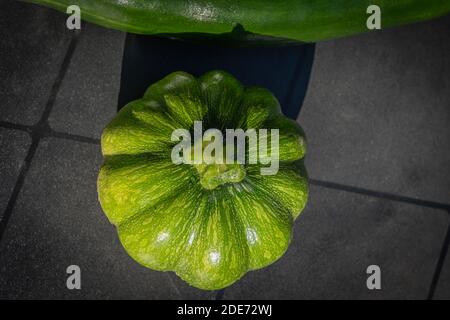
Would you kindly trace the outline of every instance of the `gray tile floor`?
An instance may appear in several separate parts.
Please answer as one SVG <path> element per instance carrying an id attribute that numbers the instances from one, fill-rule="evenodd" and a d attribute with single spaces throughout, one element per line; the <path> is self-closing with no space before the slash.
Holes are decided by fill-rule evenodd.
<path id="1" fill-rule="evenodd" d="M 210 299 L 297 298 L 422 299 L 427 298 L 450 299 L 450 259 L 448 255 L 450 238 L 450 96 L 449 17 L 415 25 L 318 44 L 310 85 L 299 121 L 306 130 L 309 140 L 308 167 L 312 181 L 310 203 L 296 224 L 293 242 L 286 255 L 270 267 L 250 273 L 228 289 L 218 292 L 205 292 L 191 288 L 172 274 L 156 272 L 143 268 L 129 258 L 121 247 L 114 230 L 102 213 L 96 198 L 95 181 L 101 159 L 98 139 L 103 127 L 116 112 L 124 34 L 87 24 L 77 34 L 66 29 L 63 15 L 33 5 L 7 0 L 0 0 L 0 246 L 0 298 L 137 298 Z M 82 291 L 68 291 L 65 286 L 67 265 L 76 264 L 82 268 Z M 366 287 L 366 267 L 372 264 L 380 265 L 382 272 L 382 291 L 369 291 Z"/>
<path id="2" fill-rule="evenodd" d="M 91 24 L 86 24 L 78 41 L 65 77 L 57 94 L 55 104 L 49 118 L 49 123 L 52 129 L 69 133 L 99 138 L 105 123 L 109 122 L 116 113 L 116 109 L 111 106 L 116 106 L 120 85 L 120 74 L 125 34 L 118 31 L 105 29 Z"/>

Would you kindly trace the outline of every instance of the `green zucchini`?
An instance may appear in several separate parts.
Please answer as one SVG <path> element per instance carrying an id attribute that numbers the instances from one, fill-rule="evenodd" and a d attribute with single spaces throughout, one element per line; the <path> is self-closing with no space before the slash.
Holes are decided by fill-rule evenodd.
<path id="1" fill-rule="evenodd" d="M 450 13 L 450 0 L 280 0 L 276 1 L 272 0 L 135 0 L 131 1 L 111 0 L 29 0 L 32 2 L 52 7 L 65 12 L 69 5 L 78 5 L 81 9 L 82 19 L 107 27 L 140 34 L 155 35 L 159 34 L 190 38 L 221 35 L 226 39 L 249 41 L 272 41 L 287 42 L 292 41 L 311 42 L 347 36 L 368 31 L 366 24 L 368 18 L 367 9 L 369 5 L 378 5 L 381 10 L 381 24 L 383 28 L 425 20 Z"/>

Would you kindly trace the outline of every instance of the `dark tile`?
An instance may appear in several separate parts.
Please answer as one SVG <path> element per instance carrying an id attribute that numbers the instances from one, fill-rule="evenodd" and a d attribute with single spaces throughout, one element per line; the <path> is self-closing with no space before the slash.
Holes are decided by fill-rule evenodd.
<path id="1" fill-rule="evenodd" d="M 225 299 L 417 299 L 426 299 L 449 220 L 448 216 L 445 212 L 356 194 L 312 186 L 309 204 L 296 223 L 293 241 L 285 256 L 273 265 L 258 271 L 251 272 L 239 282 L 225 290 Z M 381 269 L 381 291 L 372 291 L 367 289 L 366 283 L 368 276 L 365 271 L 369 265 L 378 265 Z"/>
<path id="2" fill-rule="evenodd" d="M 2 218 L 13 189 L 15 185 L 29 146 L 31 142 L 30 136 L 23 132 L 0 128 L 0 222 Z"/>
<path id="3" fill-rule="evenodd" d="M 82 25 L 80 37 L 69 67 L 58 94 L 55 105 L 49 119 L 50 126 L 56 130 L 95 138 L 99 138 L 102 130 L 117 111 L 117 104 L 120 82 L 120 75 L 125 33 L 114 30 L 110 30 L 86 23 Z"/>
<path id="4" fill-rule="evenodd" d="M 450 44 L 448 40 L 450 27 L 450 16 L 437 20 L 318 44 L 309 88 L 299 121 L 309 137 L 309 151 L 306 164 L 312 178 L 319 179 L 450 204 Z"/>
<path id="5" fill-rule="evenodd" d="M 38 121 L 44 109 L 73 33 L 66 28 L 65 16 L 55 11 L 39 6 L 18 1 L 0 1 L 0 94 L 2 101 L 0 107 L 0 120 L 23 124 L 32 125 Z"/>
<path id="6" fill-rule="evenodd" d="M 108 299 L 115 298 L 135 299 L 182 298 L 185 291 L 177 287 L 178 283 L 172 279 L 172 274 L 153 271 L 142 267 L 127 255 L 120 244 L 114 227 L 109 224 L 98 203 L 96 188 L 96 180 L 101 158 L 99 146 L 51 138 L 41 141 L 0 247 L 0 298 L 43 298 L 47 299 L 56 298 Z M 72 264 L 80 266 L 82 278 L 82 290 L 69 291 L 66 287 L 66 268 Z M 192 291 L 190 297 L 203 297 L 204 291 Z"/>

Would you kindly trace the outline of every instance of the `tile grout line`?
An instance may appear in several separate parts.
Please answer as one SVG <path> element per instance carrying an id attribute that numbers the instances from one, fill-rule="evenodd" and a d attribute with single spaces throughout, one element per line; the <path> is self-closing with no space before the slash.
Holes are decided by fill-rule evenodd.
<path id="1" fill-rule="evenodd" d="M 332 182 L 314 179 L 309 179 L 311 184 L 320 187 L 348 192 L 386 199 L 393 201 L 402 202 L 427 207 L 444 210 L 450 210 L 450 204 L 436 202 L 419 199 L 378 191 Z M 50 129 L 46 129 L 43 133 L 43 135 L 67 140 L 82 142 L 98 145 L 100 144 L 100 139 L 78 135 L 57 131 Z M 12 129 L 30 132 L 36 128 L 33 126 L 21 125 L 8 122 L 0 121 L 0 127 L 8 129 Z"/>
<path id="2" fill-rule="evenodd" d="M 95 145 L 100 145 L 100 139 L 77 135 L 67 133 L 56 131 L 50 130 L 52 131 L 46 132 L 45 136 L 46 136 L 67 140 L 92 144 Z"/>
<path id="3" fill-rule="evenodd" d="M 43 128 L 37 126 L 21 125 L 8 122 L 0 121 L 0 128 L 5 128 L 7 129 L 23 131 L 31 134 L 34 131 L 41 129 L 41 133 L 43 137 L 48 137 L 61 138 L 59 139 L 88 143 L 96 145 L 100 145 L 100 139 L 84 136 L 57 131 L 47 127 Z"/>
<path id="4" fill-rule="evenodd" d="M 3 236 L 10 218 L 17 199 L 21 190 L 27 173 L 30 167 L 33 158 L 36 152 L 39 142 L 40 138 L 36 138 L 32 137 L 32 142 L 29 148 L 26 156 L 24 160 L 14 187 L 12 193 L 10 197 L 2 218 L 0 221 L 0 245 L 2 242 Z M 1 257 L 1 250 L 0 255 Z"/>
<path id="5" fill-rule="evenodd" d="M 63 80 L 68 70 L 70 63 L 72 57 L 78 42 L 79 31 L 76 31 L 72 37 L 59 71 L 57 77 L 54 82 L 49 98 L 40 119 L 39 124 L 43 125 L 47 123 L 48 119 L 53 108 L 57 97 L 57 93 L 58 93 Z"/>
<path id="6" fill-rule="evenodd" d="M 398 195 L 385 192 L 376 191 L 368 189 L 357 187 L 331 182 L 320 180 L 313 179 L 309 179 L 310 184 L 320 187 L 354 193 L 374 197 L 399 202 L 411 204 L 419 206 L 426 207 L 443 210 L 447 211 L 450 215 L 450 204 L 418 199 L 405 196 Z"/>
<path id="7" fill-rule="evenodd" d="M 72 37 L 57 76 L 54 81 L 51 91 L 44 110 L 37 125 L 32 127 L 17 125 L 11 125 L 20 130 L 26 131 L 31 137 L 32 141 L 22 165 L 12 193 L 10 197 L 2 218 L 0 221 L 0 244 L 2 243 L 3 237 L 17 200 L 19 194 L 22 189 L 26 176 L 31 166 L 32 161 L 36 152 L 41 139 L 49 129 L 47 121 L 55 102 L 57 94 L 68 68 L 77 44 L 78 36 L 78 32 Z M 2 122 L 7 126 L 7 123 Z"/>
<path id="8" fill-rule="evenodd" d="M 430 285 L 429 291 L 428 293 L 427 300 L 433 300 L 436 289 L 439 282 L 440 277 L 444 263 L 448 254 L 449 249 L 450 245 L 450 222 L 449 224 L 445 239 L 444 239 L 440 253 L 438 261 L 436 265 L 431 284 Z M 450 215 L 450 210 L 449 213 Z"/>
<path id="9" fill-rule="evenodd" d="M 5 121 L 0 121 L 0 127 L 2 128 L 15 130 L 24 131 L 30 134 L 33 129 L 33 126 L 17 124 Z"/>

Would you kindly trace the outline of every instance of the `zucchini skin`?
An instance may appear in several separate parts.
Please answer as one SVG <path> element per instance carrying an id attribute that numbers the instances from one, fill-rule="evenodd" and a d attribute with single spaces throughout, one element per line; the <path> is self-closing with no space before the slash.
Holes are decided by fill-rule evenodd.
<path id="1" fill-rule="evenodd" d="M 28 0 L 26 1 L 51 7 L 65 12 L 67 7 L 75 4 L 81 8 L 82 19 L 110 28 L 138 34 L 183 36 L 183 34 L 209 34 L 213 35 L 230 34 L 237 27 L 241 27 L 248 33 L 264 36 L 261 41 L 266 37 L 269 42 L 278 39 L 282 42 L 289 40 L 305 42 L 313 42 L 342 37 L 369 31 L 366 26 L 368 16 L 366 12 L 368 5 L 378 5 L 381 9 L 382 28 L 406 24 L 429 19 L 444 15 L 450 12 L 450 0 L 283 0 L 279 1 L 267 0 L 94 0 Z M 246 41 L 247 37 L 243 34 L 240 40 Z"/>

